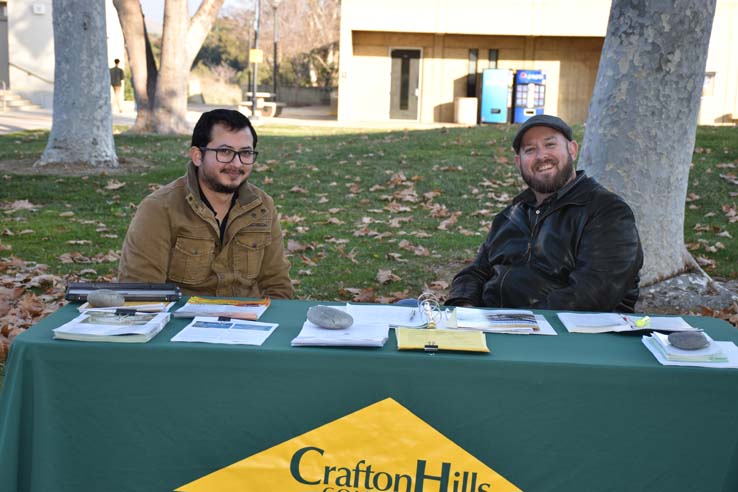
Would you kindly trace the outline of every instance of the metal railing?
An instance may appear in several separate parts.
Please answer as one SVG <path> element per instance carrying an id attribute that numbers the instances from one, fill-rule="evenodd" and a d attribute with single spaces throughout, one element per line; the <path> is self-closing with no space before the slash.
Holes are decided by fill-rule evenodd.
<path id="1" fill-rule="evenodd" d="M 27 75 L 32 76 L 46 83 L 53 85 L 55 81 L 47 79 L 44 77 L 26 68 L 20 66 L 12 62 L 9 62 L 9 66 L 15 67 L 15 68 L 20 70 L 26 73 Z"/>

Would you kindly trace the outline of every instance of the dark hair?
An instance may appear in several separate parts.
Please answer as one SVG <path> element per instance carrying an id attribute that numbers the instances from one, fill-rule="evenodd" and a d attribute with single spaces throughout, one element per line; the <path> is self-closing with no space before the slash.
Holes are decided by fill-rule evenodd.
<path id="1" fill-rule="evenodd" d="M 115 60 L 114 58 L 114 64 L 116 64 L 116 65 L 120 63 L 120 59 L 116 58 Z"/>
<path id="2" fill-rule="evenodd" d="M 212 129 L 214 125 L 219 124 L 224 126 L 230 131 L 236 131 L 248 128 L 252 134 L 253 140 L 253 147 L 256 148 L 257 140 L 257 135 L 255 130 L 249 119 L 239 111 L 227 109 L 216 109 L 202 114 L 193 131 L 191 143 L 193 147 L 205 147 L 211 140 Z"/>

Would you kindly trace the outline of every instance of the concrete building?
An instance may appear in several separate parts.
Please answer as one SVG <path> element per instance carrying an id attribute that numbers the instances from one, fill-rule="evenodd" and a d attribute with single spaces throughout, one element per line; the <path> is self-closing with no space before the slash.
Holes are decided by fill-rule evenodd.
<path id="1" fill-rule="evenodd" d="M 54 43 L 52 17 L 52 0 L 0 0 L 0 90 L 4 82 L 5 87 L 43 107 L 53 108 L 54 61 Z M 109 65 L 113 66 L 113 59 L 117 58 L 121 59 L 121 67 L 124 68 L 126 57 L 122 33 L 116 11 L 111 0 L 106 0 L 106 24 L 108 33 L 107 46 Z"/>
<path id="2" fill-rule="evenodd" d="M 341 17 L 338 120 L 343 121 L 380 121 L 402 119 L 424 122 L 453 122 L 458 116 L 458 98 L 479 96 L 480 72 L 487 68 L 538 69 L 546 73 L 545 112 L 559 115 L 570 122 L 585 122 L 606 32 L 611 0 L 343 0 Z M 735 123 L 738 118 L 738 0 L 718 0 L 707 64 L 705 86 L 699 120 L 700 124 Z"/>

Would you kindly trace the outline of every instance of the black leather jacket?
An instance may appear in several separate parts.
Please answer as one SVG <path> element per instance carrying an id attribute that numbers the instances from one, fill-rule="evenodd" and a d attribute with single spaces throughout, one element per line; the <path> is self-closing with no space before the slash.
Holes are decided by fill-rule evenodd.
<path id="1" fill-rule="evenodd" d="M 471 304 L 475 306 L 532 308 L 537 309 L 632 312 L 639 294 L 639 272 L 643 263 L 643 254 L 633 212 L 624 200 L 579 170 L 575 179 L 536 208 L 533 192 L 529 189 L 516 196 L 512 204 L 495 217 L 489 233 L 474 262 L 460 271 L 453 280 L 448 305 Z"/>

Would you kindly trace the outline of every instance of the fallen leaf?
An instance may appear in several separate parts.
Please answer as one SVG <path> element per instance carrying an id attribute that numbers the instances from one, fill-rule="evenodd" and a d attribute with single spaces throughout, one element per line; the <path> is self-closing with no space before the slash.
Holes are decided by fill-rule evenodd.
<path id="1" fill-rule="evenodd" d="M 125 186 L 127 184 L 123 182 L 120 182 L 114 179 L 110 179 L 104 187 L 104 189 L 109 190 L 116 190 L 121 188 Z"/>
<path id="2" fill-rule="evenodd" d="M 2 208 L 6 209 L 6 213 L 12 213 L 19 210 L 29 210 L 34 211 L 41 207 L 34 204 L 27 200 L 16 200 L 16 201 L 3 205 Z"/>
<path id="3" fill-rule="evenodd" d="M 291 239 L 289 239 L 288 242 L 287 247 L 287 251 L 291 253 L 306 251 L 310 247 L 307 245 Z"/>
<path id="4" fill-rule="evenodd" d="M 352 302 L 363 302 L 370 303 L 376 301 L 376 296 L 375 292 L 373 288 L 365 288 L 361 289 L 357 288 L 344 288 L 339 290 L 339 294 L 345 297 L 350 295 Z"/>
<path id="5" fill-rule="evenodd" d="M 449 218 L 441 222 L 437 228 L 437 229 L 442 230 L 448 230 L 448 228 L 457 223 L 458 219 L 462 212 L 458 211 L 457 212 L 453 212 Z"/>
<path id="6" fill-rule="evenodd" d="M 391 253 L 387 253 L 386 257 L 391 261 L 403 262 L 407 262 L 408 260 L 402 258 L 401 254 L 397 253 L 395 253 L 389 252 Z"/>
<path id="7" fill-rule="evenodd" d="M 380 269 L 376 275 L 376 279 L 380 284 L 384 284 L 392 282 L 401 280 L 401 278 L 388 269 L 386 270 Z"/>

